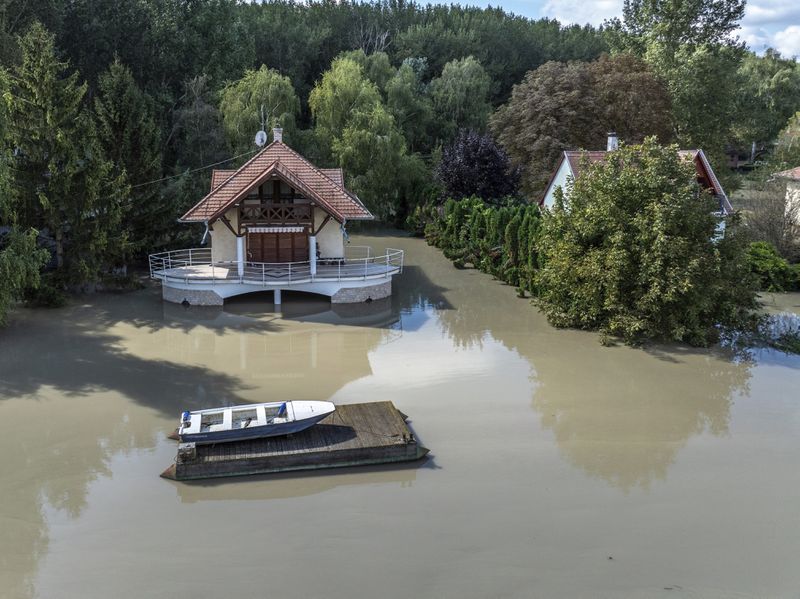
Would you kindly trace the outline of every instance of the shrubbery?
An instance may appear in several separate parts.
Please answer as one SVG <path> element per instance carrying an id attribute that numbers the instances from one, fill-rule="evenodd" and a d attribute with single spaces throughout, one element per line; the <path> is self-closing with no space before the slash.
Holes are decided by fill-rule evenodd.
<path id="1" fill-rule="evenodd" d="M 798 290 L 800 286 L 800 264 L 790 265 L 787 260 L 783 258 L 772 244 L 764 241 L 750 243 L 747 249 L 747 259 L 751 272 L 757 277 L 760 290 L 776 292 Z"/>
<path id="2" fill-rule="evenodd" d="M 540 265 L 536 247 L 541 223 L 538 205 L 508 203 L 504 206 L 489 205 L 479 198 L 467 198 L 459 201 L 449 199 L 442 209 L 433 206 L 417 208 L 409 219 L 409 227 L 417 232 L 423 230 L 428 243 L 437 247 L 458 267 L 472 266 L 518 288 L 520 295 L 533 291 L 535 273 Z"/>
<path id="3" fill-rule="evenodd" d="M 640 146 L 623 147 L 601 163 L 585 165 L 584 174 L 573 184 L 568 201 L 558 195 L 553 212 L 545 217 L 540 247 L 546 263 L 538 275 L 539 305 L 553 325 L 592 329 L 630 341 L 649 339 L 682 341 L 702 346 L 717 340 L 719 327 L 741 328 L 750 325 L 756 296 L 745 253 L 744 241 L 733 218 L 729 220 L 724 238 L 716 239 L 715 201 L 696 186 L 694 166 L 679 156 L 676 147 L 662 147 L 650 139 Z"/>
<path id="4" fill-rule="evenodd" d="M 717 340 L 720 328 L 753 328 L 756 286 L 736 217 L 729 218 L 725 236 L 718 238 L 715 201 L 696 186 L 693 165 L 679 156 L 675 147 L 663 147 L 650 140 L 639 146 L 624 147 L 602 163 L 585 167 L 583 176 L 571 186 L 568 202 L 561 193 L 552 212 L 541 216 L 538 205 L 512 203 L 497 207 L 476 198 L 449 201 L 442 207 L 418 207 L 408 220 L 411 228 L 441 250 L 458 268 L 470 265 L 518 288 L 520 295 L 531 293 L 550 322 L 556 326 L 591 329 L 632 342 L 645 339 L 675 340 L 702 346 Z"/>

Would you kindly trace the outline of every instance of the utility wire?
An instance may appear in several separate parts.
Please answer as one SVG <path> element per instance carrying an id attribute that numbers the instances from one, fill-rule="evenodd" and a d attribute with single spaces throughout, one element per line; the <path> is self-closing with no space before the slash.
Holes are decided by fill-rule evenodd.
<path id="1" fill-rule="evenodd" d="M 130 187 L 132 188 L 136 188 L 177 178 L 185 175 L 203 171 L 216 166 L 230 162 L 245 156 L 254 154 L 262 149 L 257 147 L 257 149 L 243 153 L 238 155 L 218 162 L 194 169 L 186 171 L 182 173 L 165 177 L 159 179 L 137 184 Z"/>

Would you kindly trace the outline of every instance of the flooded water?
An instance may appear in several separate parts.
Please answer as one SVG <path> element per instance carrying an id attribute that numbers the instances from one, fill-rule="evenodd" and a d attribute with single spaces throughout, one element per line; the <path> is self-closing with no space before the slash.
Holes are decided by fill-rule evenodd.
<path id="1" fill-rule="evenodd" d="M 396 598 L 664 597 L 800 597 L 800 359 L 764 349 L 743 354 L 682 348 L 602 348 L 595 334 L 555 330 L 515 291 L 478 272 L 457 270 L 420 240 L 374 237 L 354 242 L 406 248 L 406 268 L 390 301 L 332 309 L 328 301 L 285 293 L 282 315 L 274 313 L 269 294 L 238 298 L 221 310 L 162 304 L 158 289 L 85 298 L 62 310 L 18 311 L 0 337 L 0 597 L 61 599 L 169 597 Z M 157 476 L 175 459 L 175 443 L 166 439 L 183 409 L 290 398 L 331 399 L 340 404 L 391 399 L 407 415 L 431 458 L 408 466 L 233 479 L 203 484 L 176 483 Z M 774 310 L 799 310 L 800 296 L 773 296 Z"/>

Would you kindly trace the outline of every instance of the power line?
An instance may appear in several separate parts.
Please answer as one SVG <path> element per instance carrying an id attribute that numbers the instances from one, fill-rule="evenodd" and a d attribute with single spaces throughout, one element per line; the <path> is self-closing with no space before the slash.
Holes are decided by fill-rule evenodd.
<path id="1" fill-rule="evenodd" d="M 185 175 L 203 171 L 216 166 L 230 162 L 242 157 L 253 154 L 259 151 L 262 148 L 259 148 L 243 153 L 225 160 L 194 169 L 186 171 L 182 173 L 130 186 L 132 188 L 136 188 L 177 178 Z"/>

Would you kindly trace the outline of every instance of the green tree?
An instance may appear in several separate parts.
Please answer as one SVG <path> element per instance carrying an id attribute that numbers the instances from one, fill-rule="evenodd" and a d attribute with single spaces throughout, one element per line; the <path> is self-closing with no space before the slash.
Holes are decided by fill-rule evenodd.
<path id="1" fill-rule="evenodd" d="M 9 308 L 21 297 L 24 291 L 39 286 L 39 271 L 48 259 L 48 252 L 37 247 L 37 231 L 33 229 L 20 230 L 11 200 L 11 175 L 10 171 L 11 155 L 6 142 L 7 124 L 7 105 L 4 101 L 0 105 L 0 139 L 2 143 L 2 155 L 0 155 L 0 325 L 5 325 Z M 9 89 L 7 73 L 0 68 L 0 96 L 5 96 Z"/>
<path id="2" fill-rule="evenodd" d="M 346 171 L 350 188 L 362 197 L 368 207 L 381 219 L 402 222 L 423 187 L 423 182 L 428 176 L 424 164 L 417 155 L 409 154 L 402 134 L 398 129 L 392 114 L 383 105 L 378 87 L 366 78 L 363 68 L 351 58 L 341 57 L 335 60 L 330 70 L 326 72 L 310 95 L 310 106 L 314 116 L 317 139 L 329 146 L 329 159 Z"/>
<path id="3" fill-rule="evenodd" d="M 759 289 L 763 291 L 780 292 L 792 290 L 798 283 L 794 278 L 792 270 L 787 260 L 781 256 L 775 246 L 765 241 L 758 241 L 750 244 L 747 249 L 747 259 L 751 270 L 758 280 L 759 284 Z"/>
<path id="4" fill-rule="evenodd" d="M 242 79 L 228 84 L 221 93 L 220 109 L 227 138 L 237 155 L 253 148 L 254 134 L 263 126 L 268 129 L 280 123 L 290 140 L 295 130 L 295 119 L 300 111 L 300 102 L 288 77 L 284 77 L 277 71 L 263 65 L 257 70 L 248 70 Z"/>
<path id="5" fill-rule="evenodd" d="M 116 60 L 99 77 L 97 96 L 94 102 L 94 112 L 99 142 L 105 154 L 114 165 L 115 176 L 125 176 L 132 186 L 130 195 L 122 206 L 122 223 L 134 250 L 140 253 L 164 246 L 174 226 L 175 207 L 173 198 L 160 196 L 160 185 L 149 183 L 162 177 L 161 131 L 156 121 L 154 102 L 137 85 L 129 68 Z"/>
<path id="6" fill-rule="evenodd" d="M 783 168 L 793 168 L 800 165 L 800 110 L 789 119 L 786 125 L 780 132 L 778 136 L 774 152 L 774 161 L 776 164 L 776 170 Z"/>
<path id="7" fill-rule="evenodd" d="M 522 168 L 523 189 L 535 198 L 541 194 L 562 152 L 568 149 L 605 149 L 607 132 L 616 131 L 620 138 L 630 144 L 641 142 L 646 136 L 654 135 L 667 142 L 670 137 L 670 104 L 667 89 L 644 62 L 625 53 L 612 56 L 604 56 L 591 63 L 548 63 L 527 74 L 523 82 L 516 86 L 508 103 L 498 109 L 491 119 L 491 128 L 500 144 L 507 150 L 514 164 Z"/>
<path id="8" fill-rule="evenodd" d="M 625 0 L 623 7 L 624 32 L 639 39 L 644 38 L 645 44 L 653 42 L 663 46 L 668 53 L 673 54 L 683 45 L 697 46 L 708 44 L 725 44 L 731 42 L 731 34 L 739 27 L 739 23 L 744 15 L 745 0 Z"/>
<path id="9" fill-rule="evenodd" d="M 317 136 L 321 143 L 327 147 L 329 157 L 333 140 L 340 136 L 347 125 L 355 116 L 369 112 L 382 103 L 378 87 L 364 76 L 363 69 L 356 61 L 341 56 L 333 62 L 330 69 L 324 73 L 322 79 L 310 93 L 309 103 L 314 119 Z"/>
<path id="10" fill-rule="evenodd" d="M 440 140 L 449 140 L 461 129 L 471 129 L 479 132 L 485 130 L 487 121 L 491 108 L 489 101 L 490 81 L 488 76 L 478 60 L 471 56 L 446 63 L 441 76 L 433 80 L 430 85 L 434 111 L 440 123 Z"/>
<path id="11" fill-rule="evenodd" d="M 421 80 L 427 64 L 424 60 L 405 60 L 396 73 L 386 84 L 386 104 L 388 109 L 393 115 L 411 150 L 426 152 L 431 151 L 432 139 L 430 131 L 433 120 L 433 106 L 427 87 Z"/>
<path id="12" fill-rule="evenodd" d="M 557 326 L 593 329 L 631 341 L 651 339 L 682 341 L 697 345 L 709 344 L 717 337 L 718 325 L 734 327 L 743 325 L 755 303 L 755 294 L 744 251 L 743 237 L 731 221 L 722 240 L 715 240 L 716 219 L 712 214 L 717 205 L 711 197 L 699 192 L 692 164 L 680 158 L 675 146 L 663 147 L 648 139 L 642 146 L 624 146 L 605 161 L 591 166 L 573 185 L 567 202 L 560 193 L 553 211 L 544 218 L 540 246 L 545 263 L 537 278 L 540 305 L 550 322 Z"/>
<path id="13" fill-rule="evenodd" d="M 170 180 L 163 193 L 167 196 L 175 198 L 179 208 L 179 212 L 189 208 L 209 191 L 210 179 L 210 170 L 198 175 L 190 172 L 210 164 L 214 164 L 231 157 L 225 138 L 221 115 L 216 105 L 216 96 L 209 87 L 208 76 L 200 75 L 186 82 L 183 95 L 172 115 L 172 128 L 169 138 L 169 144 L 173 154 L 173 171 L 175 175 L 185 173 L 184 177 Z"/>
<path id="14" fill-rule="evenodd" d="M 13 194 L 13 207 L 23 228 L 37 228 L 53 238 L 59 277 L 64 284 L 79 285 L 96 282 L 110 266 L 117 264 L 124 258 L 128 248 L 127 240 L 120 225 L 122 205 L 126 202 L 129 190 L 122 175 L 115 174 L 113 164 L 106 158 L 98 141 L 91 115 L 83 105 L 86 86 L 78 83 L 78 72 L 67 75 L 68 65 L 56 58 L 53 36 L 40 24 L 34 24 L 20 41 L 23 62 L 14 71 L 14 85 L 9 96 L 9 136 L 15 151 Z"/>
<path id="15" fill-rule="evenodd" d="M 392 66 L 388 55 L 384 52 L 376 52 L 368 55 L 361 49 L 351 51 L 343 53 L 338 57 L 352 60 L 361 66 L 364 74 L 383 94 L 385 94 L 387 82 L 396 74 L 397 70 Z"/>
<path id="16" fill-rule="evenodd" d="M 377 104 L 355 114 L 341 133 L 333 141 L 332 151 L 337 164 L 347 172 L 349 187 L 360 196 L 377 217 L 385 221 L 401 222 L 420 193 L 429 174 L 418 155 L 408 154 L 404 138 L 397 128 L 393 118 L 382 105 Z"/>
<path id="17" fill-rule="evenodd" d="M 725 143 L 729 141 L 736 114 L 736 94 L 739 84 L 736 74 L 743 55 L 743 44 L 732 37 L 744 13 L 745 0 L 625 0 L 623 22 L 613 21 L 608 28 L 607 37 L 614 51 L 633 52 L 642 57 L 666 84 L 672 101 L 672 122 L 675 139 L 684 147 L 701 147 L 713 156 L 721 156 Z"/>
<path id="18" fill-rule="evenodd" d="M 738 73 L 739 86 L 736 91 L 737 97 L 737 114 L 733 129 L 734 140 L 741 147 L 750 147 L 753 143 L 760 146 L 775 139 L 780 131 L 796 111 L 800 110 L 800 67 L 795 60 L 783 59 L 776 50 L 768 49 L 762 57 L 749 51 L 745 56 Z"/>

